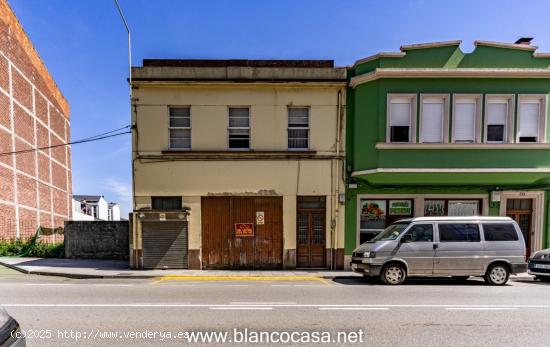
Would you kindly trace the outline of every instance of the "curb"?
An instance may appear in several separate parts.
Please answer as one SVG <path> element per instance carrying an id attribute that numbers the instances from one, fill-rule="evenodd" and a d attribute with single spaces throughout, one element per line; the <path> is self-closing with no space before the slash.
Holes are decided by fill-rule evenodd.
<path id="1" fill-rule="evenodd" d="M 211 277 L 213 276 L 226 279 L 233 278 L 241 278 L 244 276 L 239 274 L 215 275 L 209 274 L 207 273 L 199 275 L 176 275 L 168 273 L 159 275 L 99 275 L 87 274 L 69 273 L 27 270 L 18 266 L 1 261 L 0 264 L 1 265 L 24 274 L 46 276 L 52 276 L 76 279 L 152 279 L 168 277 L 177 277 L 196 278 L 198 279 Z M 305 276 L 317 279 L 323 279 L 332 280 L 336 278 L 358 278 L 362 276 L 358 275 L 351 275 L 347 274 L 337 275 L 295 275 L 291 276 L 250 274 L 245 277 L 255 278 L 253 277 L 266 279 L 271 277 L 280 280 L 286 277 L 290 280 L 294 277 L 303 277 Z"/>

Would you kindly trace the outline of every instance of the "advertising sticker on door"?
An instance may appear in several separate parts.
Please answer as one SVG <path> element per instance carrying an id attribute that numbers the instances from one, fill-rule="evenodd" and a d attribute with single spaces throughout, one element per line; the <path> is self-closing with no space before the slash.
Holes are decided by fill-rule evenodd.
<path id="1" fill-rule="evenodd" d="M 253 237 L 254 235 L 254 224 L 252 223 L 235 223 L 235 236 L 238 237 Z"/>

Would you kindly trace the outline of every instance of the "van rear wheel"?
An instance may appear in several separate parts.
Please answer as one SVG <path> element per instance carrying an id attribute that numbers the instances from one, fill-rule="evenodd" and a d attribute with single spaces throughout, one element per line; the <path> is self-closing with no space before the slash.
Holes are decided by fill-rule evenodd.
<path id="1" fill-rule="evenodd" d="M 510 273 L 508 266 L 498 263 L 490 265 L 484 277 L 486 283 L 492 285 L 504 285 L 508 281 Z"/>
<path id="2" fill-rule="evenodd" d="M 405 280 L 406 276 L 406 272 L 405 268 L 402 264 L 396 263 L 391 263 L 384 266 L 380 275 L 381 279 L 385 284 L 392 285 L 397 285 L 402 284 Z"/>

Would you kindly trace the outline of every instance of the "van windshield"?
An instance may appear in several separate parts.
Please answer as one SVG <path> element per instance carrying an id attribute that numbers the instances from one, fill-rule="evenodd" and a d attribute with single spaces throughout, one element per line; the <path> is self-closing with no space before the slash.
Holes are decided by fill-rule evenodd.
<path id="1" fill-rule="evenodd" d="M 389 226 L 383 231 L 376 236 L 368 242 L 370 243 L 378 241 L 395 240 L 401 233 L 410 223 L 411 222 L 399 222 L 401 223 L 396 223 Z"/>

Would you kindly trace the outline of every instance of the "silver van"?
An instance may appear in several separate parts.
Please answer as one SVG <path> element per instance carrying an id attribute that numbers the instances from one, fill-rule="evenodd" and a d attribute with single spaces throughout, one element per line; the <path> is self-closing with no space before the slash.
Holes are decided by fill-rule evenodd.
<path id="1" fill-rule="evenodd" d="M 362 244 L 353 251 L 351 264 L 353 271 L 368 276 L 379 276 L 384 283 L 394 285 L 403 283 L 407 277 L 420 276 L 434 277 L 451 276 L 458 280 L 465 280 L 471 276 L 482 276 L 489 285 L 503 285 L 508 281 L 509 275 L 527 271 L 525 242 L 519 226 L 510 217 L 421 217 L 401 220 L 392 224 L 371 240 Z"/>

